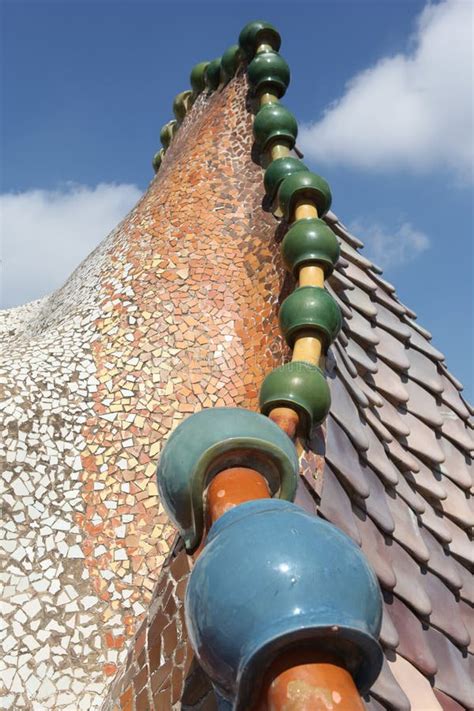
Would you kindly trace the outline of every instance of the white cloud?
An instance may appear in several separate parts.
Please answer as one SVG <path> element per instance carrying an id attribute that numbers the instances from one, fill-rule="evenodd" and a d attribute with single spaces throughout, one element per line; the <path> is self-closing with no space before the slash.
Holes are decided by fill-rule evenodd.
<path id="1" fill-rule="evenodd" d="M 375 65 L 356 75 L 347 83 L 344 95 L 327 108 L 321 119 L 302 128 L 300 139 L 302 148 L 308 156 L 322 162 L 347 165 L 376 171 L 402 169 L 422 173 L 438 168 L 448 168 L 463 182 L 472 180 L 474 147 L 472 86 L 473 76 L 473 40 L 472 36 L 473 6 L 471 0 L 448 0 L 438 4 L 428 4 L 417 19 L 416 30 L 405 53 L 381 58 Z"/>
<path id="2" fill-rule="evenodd" d="M 18 193 L 5 193 L 0 196 L 0 234 L 2 249 L 3 275 L 2 282 L 2 307 L 7 307 L 21 304 L 40 297 L 61 286 L 70 274 L 96 245 L 112 230 L 140 197 L 141 191 L 134 185 L 99 184 L 94 188 L 73 184 L 59 190 L 30 190 Z"/>
<path id="3" fill-rule="evenodd" d="M 394 229 L 389 230 L 378 223 L 355 220 L 350 225 L 351 232 L 360 236 L 365 245 L 367 255 L 374 263 L 383 268 L 400 266 L 415 259 L 430 247 L 430 241 L 427 235 L 423 232 L 414 228 L 410 222 L 405 221 Z"/>

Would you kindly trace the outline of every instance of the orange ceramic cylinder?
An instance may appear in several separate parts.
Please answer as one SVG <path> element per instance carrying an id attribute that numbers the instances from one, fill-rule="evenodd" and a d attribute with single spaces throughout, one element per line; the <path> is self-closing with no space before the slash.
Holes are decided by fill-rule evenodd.
<path id="1" fill-rule="evenodd" d="M 243 467 L 237 467 L 224 470 L 216 475 L 212 480 L 207 491 L 207 511 L 208 525 L 212 524 L 228 510 L 244 502 L 258 499 L 267 498 L 271 496 L 266 479 L 258 472 L 252 469 Z"/>
<path id="2" fill-rule="evenodd" d="M 335 659 L 331 660 L 318 654 L 307 655 L 304 650 L 291 652 L 279 659 L 272 666 L 266 676 L 260 702 L 253 711 L 364 711 L 364 706 L 351 675 L 345 668 L 341 667 Z"/>

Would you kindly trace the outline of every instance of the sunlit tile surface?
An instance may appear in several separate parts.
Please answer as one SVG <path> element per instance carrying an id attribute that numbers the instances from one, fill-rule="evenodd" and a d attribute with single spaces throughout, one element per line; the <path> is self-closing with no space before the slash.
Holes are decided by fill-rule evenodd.
<path id="1" fill-rule="evenodd" d="M 120 709 L 130 711 L 216 708 L 209 684 L 191 656 L 183 619 L 183 597 L 190 565 L 159 502 L 153 473 L 164 439 L 184 417 L 204 407 L 231 405 L 256 409 L 258 389 L 265 374 L 287 357 L 277 323 L 278 304 L 293 286 L 283 271 L 277 246 L 285 230 L 266 208 L 261 167 L 255 163 L 245 77 L 241 75 L 212 95 L 201 95 L 176 135 L 155 180 L 134 210 L 52 297 L 0 314 L 2 341 L 0 453 L 3 459 L 3 526 L 0 543 L 8 561 L 1 574 L 0 675 L 4 688 L 0 709 Z M 344 327 L 325 363 L 334 401 L 325 434 L 320 429 L 302 448 L 298 504 L 331 520 L 357 541 L 376 570 L 386 598 L 382 640 L 388 661 L 367 702 L 368 709 L 408 709 L 422 703 L 450 709 L 469 707 L 471 690 L 468 671 L 473 596 L 468 569 L 471 553 L 467 532 L 474 521 L 470 504 L 472 432 L 468 420 L 470 412 L 436 350 L 388 285 L 359 250 L 360 244 L 330 212 L 327 221 L 341 240 L 343 257 L 329 284 L 344 310 Z"/>

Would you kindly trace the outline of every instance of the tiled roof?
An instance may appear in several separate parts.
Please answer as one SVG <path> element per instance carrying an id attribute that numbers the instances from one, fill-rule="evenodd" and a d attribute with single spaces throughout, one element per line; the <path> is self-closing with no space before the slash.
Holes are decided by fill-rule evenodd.
<path id="1" fill-rule="evenodd" d="M 289 355 L 276 329 L 277 299 L 292 287 L 282 268 L 275 239 L 276 222 L 264 205 L 261 169 L 252 159 L 246 78 L 241 72 L 222 91 L 200 96 L 169 148 L 158 175 L 135 210 L 54 296 L 4 318 L 9 344 L 4 356 L 8 402 L 4 412 L 7 500 L 12 512 L 8 535 L 17 558 L 7 583 L 11 601 L 6 619 L 13 629 L 6 638 L 7 690 L 17 709 L 39 699 L 57 708 L 102 701 L 109 682 L 99 675 L 119 673 L 110 686 L 103 709 L 214 709 L 208 681 L 192 660 L 183 619 L 183 598 L 190 562 L 178 541 L 167 559 L 157 586 L 155 581 L 172 537 L 156 496 L 154 465 L 162 441 L 182 417 L 203 407 L 231 404 L 256 409 L 256 382 Z M 339 526 L 361 546 L 379 578 L 385 599 L 381 640 L 387 660 L 366 704 L 369 709 L 468 709 L 473 704 L 469 673 L 473 595 L 469 569 L 473 557 L 468 535 L 474 519 L 469 498 L 473 441 L 470 409 L 430 337 L 361 250 L 363 244 L 330 212 L 325 220 L 340 239 L 343 256 L 326 285 L 340 305 L 345 323 L 325 362 L 333 400 L 328 420 L 303 446 L 297 503 Z M 57 652 L 59 640 L 36 632 L 64 622 L 63 642 L 78 614 L 80 630 L 67 647 L 67 661 Z M 51 673 L 42 660 L 21 663 L 23 638 L 36 650 L 49 639 Z M 17 626 L 18 606 L 37 597 L 39 609 L 27 608 L 28 619 Z M 58 585 L 41 589 L 45 570 L 57 572 Z M 124 640 L 145 608 L 145 618 L 133 642 Z M 75 679 L 77 684 L 63 692 L 60 679 Z"/>
<path id="2" fill-rule="evenodd" d="M 326 365 L 333 404 L 326 425 L 302 456 L 303 473 L 297 502 L 340 527 L 361 546 L 379 578 L 384 598 L 384 615 L 381 639 L 387 660 L 366 704 L 369 709 L 434 709 L 469 708 L 473 701 L 469 673 L 473 599 L 469 568 L 473 556 L 468 537 L 474 518 L 470 495 L 472 483 L 471 456 L 474 445 L 470 406 L 462 399 L 461 387 L 444 365 L 444 356 L 431 344 L 431 335 L 417 323 L 416 314 L 398 300 L 394 287 L 382 279 L 381 270 L 360 251 L 364 245 L 330 212 L 325 220 L 340 239 L 342 257 L 327 285 L 345 316 L 342 331 L 328 354 Z M 173 575 L 165 570 L 150 613 L 154 630 L 153 610 L 166 608 L 170 594 L 179 613 L 162 621 L 167 631 L 176 624 L 177 651 L 185 641 L 185 630 L 181 623 L 183 581 L 175 585 Z M 187 682 L 183 708 L 207 708 L 209 688 L 193 667 Z M 168 704 L 180 697 L 179 683 L 159 671 L 150 677 L 154 695 L 162 694 Z M 140 667 L 139 653 L 124 679 L 119 677 L 111 695 L 115 700 Z M 146 620 L 140 638 L 152 651 L 157 637 L 145 639 Z M 174 570 L 185 553 L 179 552 L 169 571 Z M 320 471 L 320 460 L 314 453 L 324 454 L 324 469 Z M 164 654 L 165 666 L 173 658 Z M 163 638 L 160 649 L 168 648 Z"/>
<path id="3" fill-rule="evenodd" d="M 319 514 L 346 532 L 361 547 L 377 574 L 385 598 L 381 641 L 387 659 L 366 703 L 370 710 L 391 709 L 398 711 L 472 708 L 473 617 L 472 550 L 469 537 L 474 521 L 470 489 L 472 485 L 471 455 L 474 448 L 470 407 L 463 399 L 458 384 L 446 369 L 443 356 L 431 343 L 431 336 L 413 321 L 415 314 L 399 302 L 395 290 L 380 278 L 380 271 L 358 250 L 363 246 L 332 213 L 326 219 L 340 239 L 343 257 L 328 284 L 344 312 L 344 327 L 326 360 L 333 404 L 324 432 L 316 436 L 311 452 L 325 450 L 322 483 L 313 478 L 321 476 L 311 457 L 303 456 L 303 475 L 296 501 L 309 511 Z M 186 672 L 186 633 L 181 621 L 186 574 L 183 550 L 166 567 L 140 638 L 152 651 L 157 640 L 154 610 L 168 610 L 170 596 L 177 612 L 163 619 L 163 629 L 174 627 L 177 644 L 168 654 L 164 631 L 160 629 L 164 664 L 173 667 L 172 655 L 179 651 Z M 195 665 L 188 673 L 182 708 L 212 708 L 210 688 Z M 179 684 L 158 672 L 150 678 L 154 695 L 162 693 L 170 707 Z M 140 668 L 138 653 L 124 678 L 119 677 L 111 694 L 114 699 Z M 148 624 L 155 632 L 144 636 Z M 176 585 L 176 569 L 182 577 Z"/>

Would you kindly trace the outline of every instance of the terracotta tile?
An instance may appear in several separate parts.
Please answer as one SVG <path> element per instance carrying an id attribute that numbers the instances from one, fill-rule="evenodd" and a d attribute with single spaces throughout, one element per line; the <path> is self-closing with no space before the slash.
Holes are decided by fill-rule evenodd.
<path id="1" fill-rule="evenodd" d="M 442 692 L 435 688 L 434 687 L 433 691 L 443 711 L 465 711 L 464 707 L 459 704 L 453 699 Z"/>
<path id="2" fill-rule="evenodd" d="M 437 672 L 437 663 L 431 651 L 425 632 L 427 625 L 422 623 L 412 611 L 399 599 L 394 595 L 385 595 L 385 599 L 391 618 L 399 636 L 399 644 L 397 648 L 397 653 L 404 657 L 417 667 L 421 672 L 427 676 L 431 676 Z"/>
<path id="3" fill-rule="evenodd" d="M 467 420 L 470 414 L 468 409 L 459 394 L 458 390 L 450 379 L 444 375 L 442 375 L 443 392 L 441 394 L 441 400 L 445 403 L 460 416 L 463 420 Z"/>
<path id="4" fill-rule="evenodd" d="M 380 339 L 376 349 L 378 357 L 382 358 L 388 365 L 398 371 L 408 371 L 410 364 L 410 362 L 406 354 L 406 350 L 404 344 L 399 340 L 382 328 L 377 328 L 376 333 Z"/>
<path id="5" fill-rule="evenodd" d="M 355 340 L 349 340 L 348 344 L 345 349 L 348 356 L 354 363 L 358 369 L 362 374 L 366 371 L 373 373 L 377 371 L 377 359 L 374 351 L 362 348 Z"/>
<path id="6" fill-rule="evenodd" d="M 457 557 L 467 566 L 471 566 L 473 562 L 473 553 L 472 542 L 467 532 L 460 528 L 448 518 L 444 516 L 444 522 L 451 539 L 448 545 L 451 554 Z"/>
<path id="7" fill-rule="evenodd" d="M 361 496 L 365 498 L 370 494 L 365 475 L 365 467 L 360 462 L 358 454 L 347 434 L 337 421 L 331 416 L 327 417 L 326 442 L 326 458 L 348 485 Z"/>
<path id="8" fill-rule="evenodd" d="M 473 604 L 470 604 L 462 600 L 458 601 L 458 608 L 465 627 L 469 635 L 470 639 L 468 646 L 468 650 L 472 655 L 474 652 L 474 609 Z"/>
<path id="9" fill-rule="evenodd" d="M 406 471 L 404 475 L 408 482 L 412 484 L 417 491 L 419 491 L 422 496 L 437 499 L 445 499 L 447 496 L 447 492 L 444 486 L 443 477 L 439 471 L 433 467 L 429 467 L 418 459 L 416 459 L 417 471 Z"/>
<path id="10" fill-rule="evenodd" d="M 390 430 L 396 435 L 402 437 L 406 437 L 410 430 L 408 426 L 404 421 L 398 408 L 393 405 L 388 399 L 382 398 L 383 405 L 377 411 L 377 415 L 386 426 Z"/>
<path id="11" fill-rule="evenodd" d="M 395 659 L 388 662 L 393 675 L 407 695 L 411 705 L 411 711 L 426 711 L 428 708 L 431 711 L 443 711 L 433 692 L 432 688 L 428 680 L 413 666 L 405 659 L 395 654 Z"/>
<path id="12" fill-rule="evenodd" d="M 438 511 L 436 511 L 425 499 L 425 511 L 420 514 L 420 519 L 423 525 L 439 540 L 444 544 L 449 544 L 452 540 L 452 534 L 448 528 L 445 517 Z"/>
<path id="13" fill-rule="evenodd" d="M 443 483 L 444 488 L 447 494 L 446 499 L 439 501 L 436 507 L 441 509 L 446 516 L 453 520 L 456 524 L 465 529 L 471 529 L 474 525 L 474 511 L 471 497 L 458 487 L 452 482 L 446 478 Z"/>
<path id="14" fill-rule="evenodd" d="M 390 548 L 392 565 L 397 581 L 393 591 L 411 606 L 421 615 L 429 615 L 432 609 L 430 600 L 424 588 L 420 573 L 420 569 L 411 556 L 397 543 L 394 540 Z M 414 579 L 418 581 L 416 585 L 413 584 Z"/>
<path id="15" fill-rule="evenodd" d="M 472 462 L 470 458 L 447 439 L 443 437 L 438 441 L 445 456 L 444 462 L 440 465 L 439 470 L 455 483 L 463 489 L 470 489 L 473 483 Z"/>
<path id="16" fill-rule="evenodd" d="M 399 375 L 381 359 L 378 359 L 378 369 L 376 373 L 366 375 L 367 382 L 375 387 L 380 392 L 382 396 L 387 397 L 398 404 L 405 404 L 409 398 L 408 394 Z"/>
<path id="17" fill-rule="evenodd" d="M 373 697 L 364 697 L 364 704 L 367 711 L 385 711 L 387 707 L 383 705 Z"/>
<path id="18" fill-rule="evenodd" d="M 421 536 L 420 529 L 416 516 L 403 500 L 392 492 L 387 498 L 387 502 L 395 522 L 395 527 L 392 536 L 400 543 L 411 552 L 414 558 L 423 563 L 429 560 L 429 552 Z"/>
<path id="19" fill-rule="evenodd" d="M 408 340 L 410 337 L 410 329 L 392 310 L 379 303 L 377 306 L 377 312 L 375 318 L 376 323 L 394 336 L 404 341 Z M 398 311 L 403 310 L 391 300 L 390 303 L 391 307 L 395 307 Z M 380 292 L 376 291 L 376 299 Z"/>
<path id="20" fill-rule="evenodd" d="M 474 700 L 473 696 L 472 677 L 470 673 L 468 656 L 464 654 L 440 632 L 430 627 L 426 632 L 432 652 L 437 662 L 438 670 L 434 678 L 434 686 L 463 705 L 468 708 L 472 707 Z"/>
<path id="21" fill-rule="evenodd" d="M 434 361 L 440 361 L 444 360 L 444 355 L 440 351 L 435 348 L 422 336 L 414 329 L 409 327 L 410 329 L 410 343 L 412 347 L 418 350 L 427 356 Z"/>
<path id="22" fill-rule="evenodd" d="M 365 476 L 369 486 L 370 494 L 368 498 L 363 503 L 363 507 L 359 504 L 361 508 L 364 508 L 383 533 L 390 534 L 393 532 L 395 525 L 392 515 L 388 506 L 385 488 L 377 475 L 372 470 L 368 465 L 364 470 Z"/>
<path id="23" fill-rule="evenodd" d="M 367 292 L 356 286 L 354 289 L 345 291 L 341 296 L 341 298 L 348 302 L 352 307 L 356 309 L 364 316 L 370 319 L 377 315 L 377 308 Z"/>
<path id="24" fill-rule="evenodd" d="M 393 486 L 398 482 L 399 475 L 397 470 L 387 454 L 386 450 L 371 427 L 367 426 L 366 431 L 369 443 L 369 449 L 361 455 L 371 468 L 376 471 L 384 483 Z"/>
<path id="25" fill-rule="evenodd" d="M 392 673 L 386 659 L 385 658 L 382 669 L 378 678 L 372 687 L 371 693 L 376 699 L 386 703 L 394 711 L 410 711 L 410 702 L 406 695 L 399 685 Z"/>
<path id="26" fill-rule="evenodd" d="M 294 501 L 295 503 L 309 513 L 316 515 L 317 509 L 316 503 L 315 499 L 308 489 L 304 482 L 301 476 L 298 481 L 296 495 Z"/>
<path id="27" fill-rule="evenodd" d="M 353 310 L 352 314 L 352 318 L 344 321 L 344 329 L 348 336 L 352 337 L 364 347 L 368 345 L 372 347 L 377 345 L 379 341 L 379 337 L 375 334 L 375 328 L 363 317 L 357 311 Z M 335 278 L 341 280 L 341 275 L 339 274 L 334 274 Z"/>
<path id="28" fill-rule="evenodd" d="M 336 343 L 332 351 L 336 360 L 338 373 L 351 396 L 359 407 L 366 408 L 369 406 L 369 400 L 364 392 L 360 387 L 357 371 L 348 358 L 344 357 L 342 349 L 338 348 L 337 343 Z"/>
<path id="29" fill-rule="evenodd" d="M 331 393 L 331 414 L 337 421 L 352 441 L 354 445 L 359 451 L 363 451 L 367 450 L 369 446 L 364 426 L 360 419 L 357 407 L 339 378 L 330 378 L 328 381 Z"/>
<path id="30" fill-rule="evenodd" d="M 397 631 L 390 616 L 389 608 L 384 602 L 383 609 L 382 625 L 380 635 L 380 641 L 384 648 L 396 649 L 399 644 L 399 636 Z"/>
<path id="31" fill-rule="evenodd" d="M 397 485 L 395 486 L 395 490 L 398 495 L 409 507 L 416 515 L 424 512 L 426 507 L 423 498 L 419 496 L 404 472 L 399 478 Z"/>
<path id="32" fill-rule="evenodd" d="M 410 432 L 406 439 L 408 447 L 415 455 L 435 465 L 441 464 L 445 460 L 445 456 L 441 448 L 437 437 L 434 431 L 420 420 L 407 412 L 404 417 L 407 424 L 410 429 Z"/>
<path id="33" fill-rule="evenodd" d="M 352 512 L 350 499 L 328 464 L 325 465 L 323 476 L 323 481 L 321 501 L 319 511 L 324 518 L 336 525 L 351 537 L 356 543 L 360 545 L 361 540 L 359 532 L 355 521 Z"/>
<path id="34" fill-rule="evenodd" d="M 466 453 L 471 455 L 474 450 L 474 440 L 471 429 L 465 425 L 463 421 L 458 417 L 454 413 L 451 409 L 443 405 L 439 411 L 443 421 L 441 429 L 444 436 L 453 442 L 456 447 L 458 447 Z"/>
<path id="35" fill-rule="evenodd" d="M 465 628 L 458 604 L 453 594 L 439 578 L 428 572 L 424 575 L 423 584 L 432 604 L 432 611 L 429 618 L 431 625 L 441 630 L 459 646 L 464 647 L 468 645 L 470 640 L 469 634 Z"/>
<path id="36" fill-rule="evenodd" d="M 406 405 L 407 410 L 415 416 L 418 417 L 431 427 L 440 428 L 443 422 L 443 420 L 438 410 L 436 398 L 427 390 L 408 377 L 404 385 L 409 395 L 409 399 Z"/>
<path id="37" fill-rule="evenodd" d="M 409 376 L 416 382 L 432 391 L 433 393 L 438 394 L 443 391 L 443 383 L 436 367 L 435 363 L 420 352 L 412 348 L 408 348 L 408 355 L 410 362 Z"/>
<path id="38" fill-rule="evenodd" d="M 390 551 L 384 537 L 371 520 L 363 511 L 354 506 L 354 516 L 360 536 L 362 549 L 373 568 L 380 582 L 385 588 L 392 589 L 396 584 L 397 579 L 390 560 Z"/>
<path id="39" fill-rule="evenodd" d="M 429 559 L 427 563 L 427 568 L 437 575 L 447 583 L 453 590 L 458 590 L 462 585 L 462 581 L 447 548 L 442 545 L 423 525 L 420 530 L 421 535 L 429 552 Z"/>

